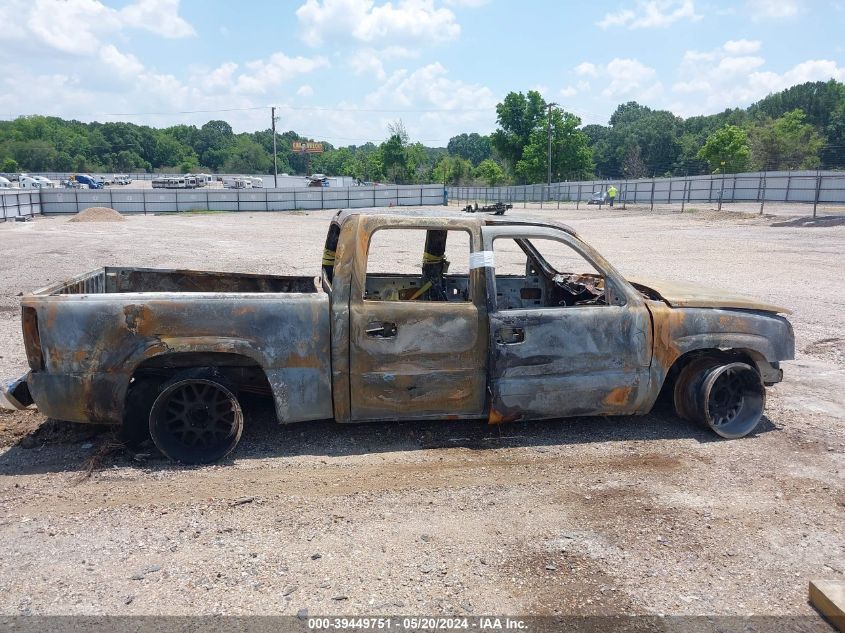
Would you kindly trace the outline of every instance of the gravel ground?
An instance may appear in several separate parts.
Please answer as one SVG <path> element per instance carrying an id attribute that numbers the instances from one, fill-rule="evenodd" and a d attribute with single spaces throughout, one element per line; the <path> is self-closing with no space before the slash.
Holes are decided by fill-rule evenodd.
<path id="1" fill-rule="evenodd" d="M 813 614 L 805 599 L 809 578 L 844 579 L 845 551 L 845 226 L 812 227 L 789 218 L 709 212 L 679 214 L 593 210 L 526 210 L 530 216 L 564 218 L 626 274 L 687 279 L 742 292 L 792 308 L 798 359 L 785 364 L 786 381 L 769 391 L 767 415 L 755 436 L 728 442 L 675 418 L 665 407 L 637 418 L 586 418 L 491 427 L 477 422 L 345 426 L 317 422 L 276 428 L 266 401 L 248 401 L 245 437 L 230 461 L 213 467 L 181 468 L 148 454 L 129 455 L 109 444 L 109 435 L 94 427 L 47 422 L 35 411 L 0 414 L 0 576 L 0 614 L 294 614 L 305 608 L 311 613 L 712 614 Z M 69 224 L 64 217 L 0 225 L 0 376 L 11 377 L 25 370 L 16 295 L 102 265 L 143 265 L 294 274 L 316 274 L 330 211 L 305 214 L 234 214 L 131 217 L 119 224 Z"/>

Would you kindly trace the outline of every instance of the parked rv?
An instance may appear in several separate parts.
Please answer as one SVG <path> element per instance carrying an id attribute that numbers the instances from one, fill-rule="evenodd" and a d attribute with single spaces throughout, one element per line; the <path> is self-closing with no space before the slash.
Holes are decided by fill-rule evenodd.
<path id="1" fill-rule="evenodd" d="M 197 187 L 202 187 L 211 185 L 214 181 L 214 177 L 209 174 L 199 174 L 188 174 L 196 179 Z"/>
<path id="2" fill-rule="evenodd" d="M 7 189 L 11 188 L 11 181 L 6 178 L 2 176 L 0 176 L 0 189 Z"/>
<path id="3" fill-rule="evenodd" d="M 241 189 L 246 189 L 253 188 L 252 178 L 241 176 L 237 176 L 235 177 L 223 177 L 223 184 L 224 188 Z"/>

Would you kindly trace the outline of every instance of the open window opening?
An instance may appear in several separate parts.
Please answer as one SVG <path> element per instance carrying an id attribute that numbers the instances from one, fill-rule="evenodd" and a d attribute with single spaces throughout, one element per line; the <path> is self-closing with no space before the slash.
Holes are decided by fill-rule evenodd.
<path id="1" fill-rule="evenodd" d="M 592 263 L 570 245 L 558 240 L 541 238 L 498 238 L 494 240 L 496 296 L 498 309 L 503 310 L 558 307 L 598 306 L 608 305 L 605 277 Z"/>
<path id="2" fill-rule="evenodd" d="M 462 229 L 441 230 L 411 229 L 386 227 L 373 233 L 369 244 L 364 294 L 364 300 L 378 301 L 470 302 L 471 298 L 469 275 L 470 233 Z"/>

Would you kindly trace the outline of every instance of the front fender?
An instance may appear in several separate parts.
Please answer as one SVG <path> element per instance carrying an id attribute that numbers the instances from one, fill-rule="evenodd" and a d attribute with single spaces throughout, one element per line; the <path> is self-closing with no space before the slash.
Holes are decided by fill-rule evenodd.
<path id="1" fill-rule="evenodd" d="M 770 363 L 794 359 L 794 334 L 788 319 L 774 313 L 749 310 L 705 308 L 672 308 L 664 303 L 656 301 L 646 301 L 652 315 L 654 330 L 654 363 L 662 367 L 667 371 L 680 356 L 699 349 L 740 349 L 752 351 L 761 356 Z"/>

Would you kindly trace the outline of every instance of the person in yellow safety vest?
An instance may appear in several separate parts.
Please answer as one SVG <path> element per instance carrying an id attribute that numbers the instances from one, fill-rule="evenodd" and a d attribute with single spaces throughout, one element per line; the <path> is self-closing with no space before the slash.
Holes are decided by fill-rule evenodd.
<path id="1" fill-rule="evenodd" d="M 614 205 L 615 198 L 617 195 L 617 190 L 615 186 L 611 185 L 607 191 L 609 199 L 609 206 L 612 208 Z"/>

